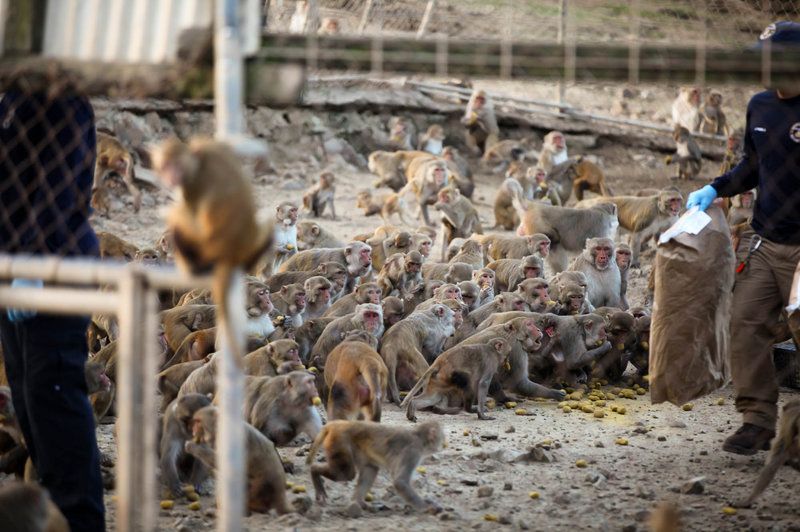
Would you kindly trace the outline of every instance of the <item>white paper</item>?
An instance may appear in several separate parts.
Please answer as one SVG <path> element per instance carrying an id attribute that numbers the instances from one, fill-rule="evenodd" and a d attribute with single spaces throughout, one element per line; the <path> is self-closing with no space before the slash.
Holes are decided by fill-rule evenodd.
<path id="1" fill-rule="evenodd" d="M 682 233 L 687 233 L 692 235 L 696 235 L 711 222 L 711 217 L 704 212 L 699 210 L 699 207 L 695 206 L 685 212 L 670 228 L 663 232 L 659 239 L 659 244 L 665 243 Z"/>

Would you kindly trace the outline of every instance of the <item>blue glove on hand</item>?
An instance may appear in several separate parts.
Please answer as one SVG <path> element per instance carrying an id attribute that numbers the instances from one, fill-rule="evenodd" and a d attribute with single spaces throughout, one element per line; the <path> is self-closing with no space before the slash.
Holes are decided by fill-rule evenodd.
<path id="1" fill-rule="evenodd" d="M 13 309 L 9 308 L 7 312 L 8 319 L 12 322 L 21 322 L 36 315 L 36 310 L 27 310 Z M 14 279 L 11 284 L 11 288 L 43 288 L 43 281 L 36 279 Z"/>
<path id="2" fill-rule="evenodd" d="M 707 185 L 689 194 L 686 205 L 687 210 L 697 205 L 700 211 L 705 211 L 717 196 L 716 190 L 711 185 Z"/>

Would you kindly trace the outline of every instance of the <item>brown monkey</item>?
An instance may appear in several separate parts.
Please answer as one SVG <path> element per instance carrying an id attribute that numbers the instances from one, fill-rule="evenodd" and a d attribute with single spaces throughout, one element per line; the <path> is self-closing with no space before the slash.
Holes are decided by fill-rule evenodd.
<path id="1" fill-rule="evenodd" d="M 405 167 L 401 152 L 375 151 L 368 156 L 368 169 L 379 178 L 373 182 L 373 186 L 377 188 L 382 186 L 386 186 L 396 192 L 403 188 L 407 182 L 404 171 Z M 420 154 L 425 152 L 412 152 Z"/>
<path id="2" fill-rule="evenodd" d="M 499 187 L 495 196 L 493 208 L 495 219 L 495 229 L 502 228 L 508 230 L 514 230 L 520 223 L 519 216 L 513 204 L 512 200 L 517 192 L 526 200 L 534 200 L 534 188 L 531 181 L 526 172 L 522 170 L 522 166 L 515 162 L 510 166 L 506 176 L 507 177 Z"/>
<path id="3" fill-rule="evenodd" d="M 279 266 L 298 251 L 298 229 L 297 225 L 298 215 L 298 208 L 293 202 L 282 202 L 276 206 L 274 229 L 275 246 L 269 253 L 265 255 L 262 262 L 264 264 L 257 270 L 262 277 L 267 277 L 277 270 Z"/>
<path id="4" fill-rule="evenodd" d="M 205 466 L 186 453 L 185 444 L 192 439 L 192 420 L 195 413 L 199 410 L 211 404 L 211 400 L 205 394 L 191 393 L 170 402 L 164 411 L 159 452 L 161 482 L 164 489 L 164 497 L 170 499 L 184 495 L 183 484 L 190 483 L 196 491 L 201 489 L 201 485 L 208 476 L 208 471 Z"/>
<path id="5" fill-rule="evenodd" d="M 486 266 L 495 272 L 495 292 L 498 293 L 502 291 L 515 291 L 519 283 L 526 279 L 531 278 L 543 277 L 543 264 L 541 259 L 534 255 L 529 255 L 521 259 L 504 259 L 493 261 Z"/>
<path id="6" fill-rule="evenodd" d="M 176 364 L 168 368 L 163 370 L 156 376 L 157 380 L 157 387 L 162 399 L 160 408 L 162 412 L 166 410 L 169 404 L 177 397 L 181 387 L 191 373 L 205 364 L 209 359 L 208 357 L 201 360 L 197 360 Z"/>
<path id="7" fill-rule="evenodd" d="M 748 221 L 752 218 L 755 201 L 757 192 L 756 189 L 751 189 L 731 198 L 731 207 L 728 213 L 728 224 L 732 227 L 742 223 Z"/>
<path id="8" fill-rule="evenodd" d="M 227 325 L 228 295 L 233 272 L 240 267 L 248 271 L 273 244 L 273 228 L 257 225 L 253 191 L 244 177 L 239 160 L 231 148 L 224 144 L 207 140 L 195 140 L 188 146 L 174 138 L 164 143 L 155 158 L 155 167 L 166 183 L 183 191 L 182 198 L 171 211 L 168 221 L 180 264 L 188 271 L 195 274 L 212 269 L 214 273 L 213 296 L 218 305 L 218 319 Z M 233 353 L 242 354 L 235 337 L 229 337 Z"/>
<path id="9" fill-rule="evenodd" d="M 187 335 L 173 355 L 161 368 L 163 370 L 167 369 L 177 364 L 201 360 L 216 350 L 217 331 L 215 326 L 210 328 L 195 331 Z"/>
<path id="10" fill-rule="evenodd" d="M 399 192 L 401 198 L 411 195 L 415 197 L 419 208 L 417 218 L 428 225 L 432 225 L 428 212 L 428 205 L 436 202 L 438 192 L 448 185 L 449 172 L 445 162 L 437 159 L 433 159 L 425 161 L 416 168 L 413 176 L 409 178 L 407 185 Z"/>
<path id="11" fill-rule="evenodd" d="M 442 155 L 443 147 L 443 143 L 446 137 L 444 130 L 440 124 L 434 124 L 429 126 L 426 132 L 419 137 L 417 145 L 418 150 L 427 152 L 433 155 L 438 156 Z"/>
<path id="12" fill-rule="evenodd" d="M 339 19 L 332 17 L 326 17 L 321 20 L 319 31 L 318 29 L 318 35 L 334 35 L 339 34 L 341 30 L 340 25 Z"/>
<path id="13" fill-rule="evenodd" d="M 511 163 L 516 162 L 520 162 L 526 158 L 529 153 L 533 152 L 534 139 L 531 137 L 525 137 L 521 139 L 511 139 L 499 141 L 488 147 L 485 151 L 481 160 L 482 165 L 493 173 L 498 174 L 505 172 L 510 168 Z M 536 154 L 531 154 L 534 158 Z"/>
<path id="14" fill-rule="evenodd" d="M 322 426 L 321 418 L 314 405 L 320 403 L 313 374 L 301 371 L 294 371 L 287 374 L 271 378 L 261 387 L 251 409 L 246 414 L 246 419 L 257 430 L 266 436 L 277 446 L 288 445 L 298 434 L 305 433 L 312 439 L 316 437 Z"/>
<path id="15" fill-rule="evenodd" d="M 295 328 L 302 325 L 303 318 L 302 316 L 306 306 L 306 292 L 302 284 L 297 283 L 283 286 L 278 293 L 273 295 L 274 312 L 279 314 L 285 316 L 284 322 Z"/>
<path id="16" fill-rule="evenodd" d="M 485 91 L 476 89 L 471 96 L 461 121 L 465 127 L 466 143 L 473 155 L 482 155 L 486 148 L 496 143 L 499 139 L 499 131 L 493 105 Z"/>
<path id="17" fill-rule="evenodd" d="M 745 500 L 735 503 L 739 507 L 749 507 L 759 497 L 772 481 L 781 466 L 788 462 L 794 468 L 800 470 L 800 400 L 795 399 L 788 402 L 783 406 L 778 433 L 772 442 L 765 464 L 750 494 Z"/>
<path id="18" fill-rule="evenodd" d="M 134 170 L 134 161 L 129 151 L 115 138 L 107 134 L 98 132 L 96 136 L 97 140 L 97 145 L 91 203 L 93 208 L 108 214 L 108 197 L 109 191 L 105 182 L 106 178 L 111 174 L 119 174 L 133 198 L 133 204 L 134 212 L 138 212 L 141 206 L 141 192 L 134 182 L 135 177 Z"/>
<path id="19" fill-rule="evenodd" d="M 331 219 L 336 220 L 334 200 L 335 190 L 335 176 L 330 172 L 323 172 L 319 177 L 318 182 L 304 193 L 302 200 L 304 209 L 315 217 L 321 217 L 327 207 L 331 210 Z"/>
<path id="20" fill-rule="evenodd" d="M 592 377 L 598 379 L 607 379 L 613 382 L 620 380 L 627 366 L 634 348 L 637 342 L 637 337 L 635 329 L 635 319 L 631 314 L 621 311 L 612 311 L 605 316 L 605 325 L 611 346 L 610 350 L 596 360 L 592 370 Z"/>
<path id="21" fill-rule="evenodd" d="M 273 509 L 280 515 L 291 511 L 285 497 L 286 481 L 283 465 L 273 443 L 249 423 L 245 423 L 247 488 L 247 510 L 266 513 Z M 185 451 L 201 462 L 210 469 L 216 469 L 216 435 L 218 414 L 215 406 L 207 406 L 196 411 L 192 419 L 192 428 L 193 440 L 185 443 Z"/>
<path id="22" fill-rule="evenodd" d="M 521 222 L 518 234 L 523 236 L 538 233 L 545 234 L 551 241 L 550 252 L 548 256 L 548 267 L 557 273 L 567 268 L 567 253 L 579 253 L 583 247 L 587 238 L 598 237 L 611 237 L 615 231 L 618 224 L 615 204 L 609 203 L 601 203 L 589 209 L 578 209 L 550 206 L 531 202 L 523 203 L 515 197 L 514 202 L 520 216 Z"/>
<path id="23" fill-rule="evenodd" d="M 310 271 L 291 271 L 276 273 L 266 279 L 266 284 L 270 292 L 278 292 L 283 285 L 298 283 L 304 283 L 309 279 L 316 276 L 323 276 L 332 283 L 331 291 L 332 301 L 341 296 L 348 279 L 348 275 L 345 266 L 341 263 L 333 261 L 326 261 L 318 264 L 314 270 Z"/>
<path id="24" fill-rule="evenodd" d="M 114 385 L 105 372 L 105 365 L 88 359 L 85 365 L 85 375 L 88 395 L 93 411 L 96 425 L 104 418 L 110 407 L 115 395 L 115 389 Z"/>
<path id="25" fill-rule="evenodd" d="M 673 102 L 671 111 L 672 115 L 672 125 L 676 127 L 682 127 L 691 132 L 697 131 L 700 123 L 700 116 L 699 112 L 700 100 L 700 90 L 695 87 L 680 87 L 678 96 Z"/>
<path id="26" fill-rule="evenodd" d="M 527 304 L 532 312 L 542 313 L 552 311 L 555 306 L 555 302 L 551 298 L 549 292 L 549 284 L 544 278 L 528 278 L 519 283 L 517 287 L 517 292 Z"/>
<path id="27" fill-rule="evenodd" d="M 632 249 L 627 245 L 623 243 L 622 244 L 618 244 L 615 253 L 615 260 L 619 269 L 621 278 L 620 291 L 620 307 L 624 310 L 628 309 L 629 305 L 627 299 L 627 284 L 629 271 L 632 260 Z"/>
<path id="28" fill-rule="evenodd" d="M 596 307 L 602 306 L 621 307 L 621 275 L 615 259 L 615 246 L 613 240 L 609 238 L 588 238 L 582 254 L 575 258 L 570 266 L 570 270 L 583 272 L 588 278 L 587 295 L 590 302 Z"/>
<path id="29" fill-rule="evenodd" d="M 323 368 L 328 353 L 342 341 L 343 334 L 355 329 L 364 329 L 380 341 L 384 331 L 382 311 L 381 304 L 365 303 L 357 305 L 354 313 L 337 318 L 328 324 L 312 349 L 311 356 L 311 364 L 319 368 Z"/>
<path id="30" fill-rule="evenodd" d="M 320 318 L 314 318 L 307 320 L 298 328 L 294 330 L 294 338 L 299 347 L 299 355 L 301 360 L 304 364 L 308 364 L 311 351 L 314 345 L 328 324 L 337 318 L 329 317 L 322 317 Z"/>
<path id="31" fill-rule="evenodd" d="M 586 296 L 586 288 L 580 285 L 573 283 L 566 283 L 560 288 L 558 300 L 559 306 L 556 312 L 559 315 L 578 315 L 590 312 Z"/>
<path id="32" fill-rule="evenodd" d="M 430 256 L 431 249 L 433 245 L 433 241 L 431 237 L 427 235 L 418 232 L 412 235 L 412 239 L 414 248 L 427 260 Z"/>
<path id="33" fill-rule="evenodd" d="M 378 274 L 377 283 L 381 288 L 383 297 L 394 295 L 404 299 L 423 289 L 421 270 L 423 259 L 419 252 L 413 250 L 406 254 L 396 253 L 390 256 L 384 265 L 383 269 Z"/>
<path id="34" fill-rule="evenodd" d="M 481 289 L 477 283 L 472 281 L 462 281 L 457 285 L 461 293 L 461 298 L 469 313 L 472 312 L 481 306 Z"/>
<path id="35" fill-rule="evenodd" d="M 372 252 L 373 270 L 380 271 L 383 267 L 388 257 L 396 253 L 405 254 L 413 248 L 413 239 L 411 234 L 405 231 L 401 231 L 383 240 L 378 244 L 372 246 Z"/>
<path id="36" fill-rule="evenodd" d="M 70 527 L 65 517 L 54 503 L 45 489 L 35 483 L 12 481 L 0 486 L 0 530 L 26 532 L 70 532 Z"/>
<path id="37" fill-rule="evenodd" d="M 127 261 L 131 261 L 135 259 L 136 255 L 139 251 L 138 247 L 111 233 L 102 231 L 97 231 L 97 236 L 99 244 L 100 257 L 105 259 L 109 258 L 120 259 Z"/>
<path id="38" fill-rule="evenodd" d="M 298 343 L 291 339 L 282 339 L 274 341 L 247 354 L 243 360 L 243 367 L 245 375 L 260 376 L 275 376 L 285 374 L 295 370 L 304 370 L 305 368 L 300 359 Z"/>
<path id="39" fill-rule="evenodd" d="M 405 307 L 404 300 L 394 296 L 388 296 L 381 301 L 383 313 L 384 326 L 385 330 L 400 321 L 405 315 Z"/>
<path id="40" fill-rule="evenodd" d="M 554 166 L 564 163 L 568 160 L 566 141 L 563 133 L 556 131 L 551 131 L 545 135 L 542 148 L 538 158 L 537 165 L 542 168 L 545 172 L 549 173 Z"/>
<path id="41" fill-rule="evenodd" d="M 450 167 L 450 163 L 454 164 L 458 175 L 463 177 L 466 180 L 471 183 L 473 176 L 468 160 L 460 154 L 459 150 L 452 146 L 448 146 L 443 148 L 441 156 L 446 162 L 447 160 Z M 461 189 L 462 194 L 471 199 L 471 193 L 468 193 Z"/>
<path id="42" fill-rule="evenodd" d="M 319 248 L 302 251 L 293 256 L 280 266 L 280 272 L 294 271 L 313 271 L 320 263 L 331 261 L 345 265 L 348 275 L 348 280 L 344 290 L 349 291 L 359 277 L 368 275 L 372 269 L 371 247 L 361 242 L 354 241 L 341 248 Z"/>
<path id="43" fill-rule="evenodd" d="M 606 184 L 603 172 L 597 165 L 581 157 L 577 157 L 566 161 L 553 167 L 547 174 L 545 181 L 539 183 L 539 189 L 547 189 L 543 195 L 538 190 L 534 194 L 535 198 L 541 195 L 548 197 L 553 205 L 565 205 L 573 193 L 578 201 L 582 200 L 586 190 L 602 196 L 608 196 L 612 193 Z"/>
<path id="44" fill-rule="evenodd" d="M 458 345 L 442 353 L 409 392 L 401 405 L 407 407 L 406 416 L 411 422 L 417 422 L 415 409 L 433 408 L 437 413 L 458 413 L 462 406 L 448 407 L 448 399 L 454 395 L 462 395 L 464 400 L 463 407 L 471 412 L 475 400 L 478 418 L 482 420 L 491 420 L 495 418 L 485 415 L 485 405 L 490 383 L 498 369 L 505 361 L 511 350 L 511 345 L 501 337 L 492 339 L 484 345 Z"/>
<path id="45" fill-rule="evenodd" d="M 329 280 L 322 276 L 315 276 L 306 280 L 303 285 L 306 295 L 306 306 L 302 317 L 304 321 L 310 318 L 323 317 L 331 305 L 332 296 L 331 291 L 333 285 Z"/>
<path id="46" fill-rule="evenodd" d="M 482 244 L 487 257 L 493 260 L 508 259 L 521 259 L 526 256 L 534 254 L 545 260 L 549 254 L 551 241 L 547 236 L 540 233 L 522 237 L 516 236 L 497 235 L 499 234 L 482 236 L 475 238 Z"/>
<path id="47" fill-rule="evenodd" d="M 458 251 L 449 262 L 451 264 L 468 264 L 472 270 L 483 268 L 484 264 L 483 250 L 481 244 L 474 240 L 468 239 L 470 240 L 465 240 Z M 469 277 L 471 277 L 472 271 L 469 272 Z"/>
<path id="48" fill-rule="evenodd" d="M 457 188 L 447 187 L 438 192 L 438 201 L 433 207 L 441 212 L 441 218 L 443 234 L 443 244 L 442 260 L 445 260 L 446 249 L 454 238 L 469 238 L 473 233 L 482 234 L 482 227 L 479 215 L 471 201 L 461 195 Z"/>
<path id="49" fill-rule="evenodd" d="M 433 289 L 431 297 L 420 303 L 416 306 L 415 310 L 418 311 L 428 310 L 437 304 L 441 303 L 446 300 L 451 299 L 461 301 L 461 292 L 457 285 L 450 283 L 445 283 Z"/>
<path id="50" fill-rule="evenodd" d="M 614 196 L 590 199 L 579 202 L 575 207 L 582 208 L 590 208 L 603 203 L 614 203 L 617 208 L 617 215 L 620 227 L 631 232 L 632 267 L 639 267 L 638 255 L 644 243 L 651 238 L 655 237 L 676 222 L 681 208 L 683 198 L 680 192 L 674 189 L 665 189 L 654 195 L 645 197 L 627 196 Z"/>
<path id="51" fill-rule="evenodd" d="M 702 166 L 702 152 L 689 130 L 683 127 L 676 127 L 673 134 L 673 138 L 676 144 L 676 154 L 666 157 L 665 161 L 667 165 L 674 163 L 678 163 L 678 175 L 673 179 L 679 179 L 694 180 L 698 175 Z"/>
<path id="52" fill-rule="evenodd" d="M 134 257 L 134 261 L 148 266 L 156 265 L 161 264 L 164 262 L 162 257 L 155 248 L 142 248 L 137 251 Z"/>
<path id="53" fill-rule="evenodd" d="M 411 121 L 403 117 L 392 117 L 389 121 L 388 125 L 389 131 L 389 140 L 393 149 L 400 150 L 414 150 L 412 140 L 416 133 L 416 129 Z"/>
<path id="54" fill-rule="evenodd" d="M 355 291 L 343 297 L 334 303 L 323 315 L 325 317 L 340 317 L 353 313 L 358 305 L 366 303 L 380 304 L 382 292 L 378 283 L 372 282 L 363 283 L 356 287 Z"/>
<path id="55" fill-rule="evenodd" d="M 329 420 L 359 418 L 377 422 L 381 421 L 381 404 L 384 392 L 387 388 L 387 368 L 375 348 L 362 341 L 353 341 L 349 334 L 342 343 L 335 347 L 328 356 L 325 365 L 324 377 L 326 387 L 329 391 L 327 402 Z M 374 338 L 367 334 L 368 339 Z M 357 332 L 364 334 L 363 330 Z"/>
<path id="56" fill-rule="evenodd" d="M 378 196 L 374 196 L 370 190 L 363 190 L 358 193 L 356 207 L 364 210 L 365 217 L 379 214 L 385 224 L 391 222 L 391 216 L 396 214 L 399 218 L 401 223 L 405 224 L 409 223 L 405 216 L 406 207 L 404 202 L 401 201 L 397 193 L 391 193 Z"/>
<path id="57" fill-rule="evenodd" d="M 189 334 L 195 331 L 210 328 L 215 325 L 216 317 L 216 307 L 213 305 L 186 305 L 163 311 L 160 315 L 164 330 L 164 337 L 171 351 L 176 352 L 182 343 Z"/>
<path id="58" fill-rule="evenodd" d="M 454 345 L 459 342 L 470 336 L 483 321 L 493 314 L 502 312 L 517 311 L 528 311 L 530 310 L 522 295 L 514 292 L 502 292 L 495 296 L 492 302 L 483 305 L 476 310 L 470 313 L 465 321 L 456 331 L 453 336 L 452 342 Z"/>
<path id="59" fill-rule="evenodd" d="M 478 285 L 480 289 L 480 305 L 490 302 L 494 298 L 495 292 L 494 288 L 496 277 L 494 270 L 487 268 L 481 268 L 481 269 L 473 271 L 473 279 Z"/>
<path id="60" fill-rule="evenodd" d="M 710 91 L 707 97 L 704 105 L 700 111 L 699 131 L 705 133 L 716 135 L 726 135 L 729 131 L 725 115 L 721 107 L 723 99 L 722 94 L 717 91 Z"/>
<path id="61" fill-rule="evenodd" d="M 441 353 L 445 340 L 454 333 L 454 312 L 443 304 L 436 304 L 427 310 L 417 310 L 388 330 L 382 341 L 380 352 L 388 371 L 388 389 L 390 401 L 400 405 L 399 386 L 410 388 L 428 368 L 427 358 L 432 360 Z"/>
<path id="62" fill-rule="evenodd" d="M 311 12 L 311 3 L 307 0 L 298 0 L 295 5 L 295 10 L 290 18 L 289 29 L 289 33 L 302 34 L 309 33 L 315 29 L 314 17 L 309 15 L 313 15 Z"/>
<path id="63" fill-rule="evenodd" d="M 630 359 L 631 364 L 637 369 L 637 374 L 642 376 L 647 374 L 649 366 L 649 345 L 651 318 L 650 314 L 637 316 L 634 312 L 635 322 L 634 328 L 637 338 L 637 342 Z"/>
<path id="64" fill-rule="evenodd" d="M 338 420 L 327 424 L 313 443 L 307 458 L 318 504 L 323 504 L 328 500 L 322 477 L 326 477 L 336 481 L 348 481 L 354 479 L 358 472 L 358 482 L 353 495 L 353 504 L 363 509 L 367 508 L 365 498 L 381 468 L 386 469 L 393 480 L 393 486 L 406 502 L 418 511 L 425 510 L 438 511 L 439 507 L 435 502 L 422 500 L 411 485 L 411 477 L 422 459 L 442 449 L 445 441 L 444 433 L 439 423 L 434 421 L 422 423 L 411 430 L 368 422 Z M 327 460 L 326 464 L 313 464 L 320 447 L 324 448 Z"/>
<path id="65" fill-rule="evenodd" d="M 329 231 L 316 222 L 307 221 L 297 222 L 297 246 L 300 251 L 316 248 L 333 248 L 344 247 L 344 243 Z"/>

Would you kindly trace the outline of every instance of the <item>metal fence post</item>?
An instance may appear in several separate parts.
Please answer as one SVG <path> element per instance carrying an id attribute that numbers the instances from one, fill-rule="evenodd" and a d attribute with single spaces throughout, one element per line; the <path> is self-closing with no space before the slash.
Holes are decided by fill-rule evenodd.
<path id="1" fill-rule="evenodd" d="M 424 36 L 426 32 L 434 9 L 436 4 L 436 0 L 429 0 L 427 4 L 419 27 L 416 36 L 418 39 Z"/>
<path id="2" fill-rule="evenodd" d="M 566 26 L 566 22 L 568 7 L 568 0 L 560 0 L 559 9 L 559 21 L 557 37 L 557 43 L 563 46 L 565 40 Z M 563 80 L 558 81 L 558 103 L 563 104 L 565 100 L 565 85 Z M 566 69 L 566 51 L 565 53 L 565 71 Z"/>

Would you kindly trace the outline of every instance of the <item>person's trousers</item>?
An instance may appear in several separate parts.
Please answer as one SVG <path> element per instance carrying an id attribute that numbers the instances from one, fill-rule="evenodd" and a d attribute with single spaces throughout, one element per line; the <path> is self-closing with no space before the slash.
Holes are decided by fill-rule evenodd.
<path id="1" fill-rule="evenodd" d="M 84 367 L 88 352 L 86 334 L 88 319 L 81 317 L 59 317 L 39 315 L 17 323 L 10 322 L 2 309 L 0 317 L 0 331 L 7 374 L 16 412 L 32 461 L 42 485 L 47 488 L 54 502 L 64 514 L 73 532 L 105 530 L 103 490 L 93 414 L 87 395 Z"/>
<path id="2" fill-rule="evenodd" d="M 736 394 L 736 409 L 743 414 L 743 422 L 774 431 L 777 419 L 778 386 L 771 347 L 776 341 L 775 334 L 782 311 L 788 302 L 793 275 L 800 259 L 800 245 L 781 245 L 762 238 L 762 244 L 751 256 L 744 271 L 736 274 L 731 321 L 731 367 L 733 383 Z M 741 245 L 746 247 L 749 242 L 745 238 Z"/>

